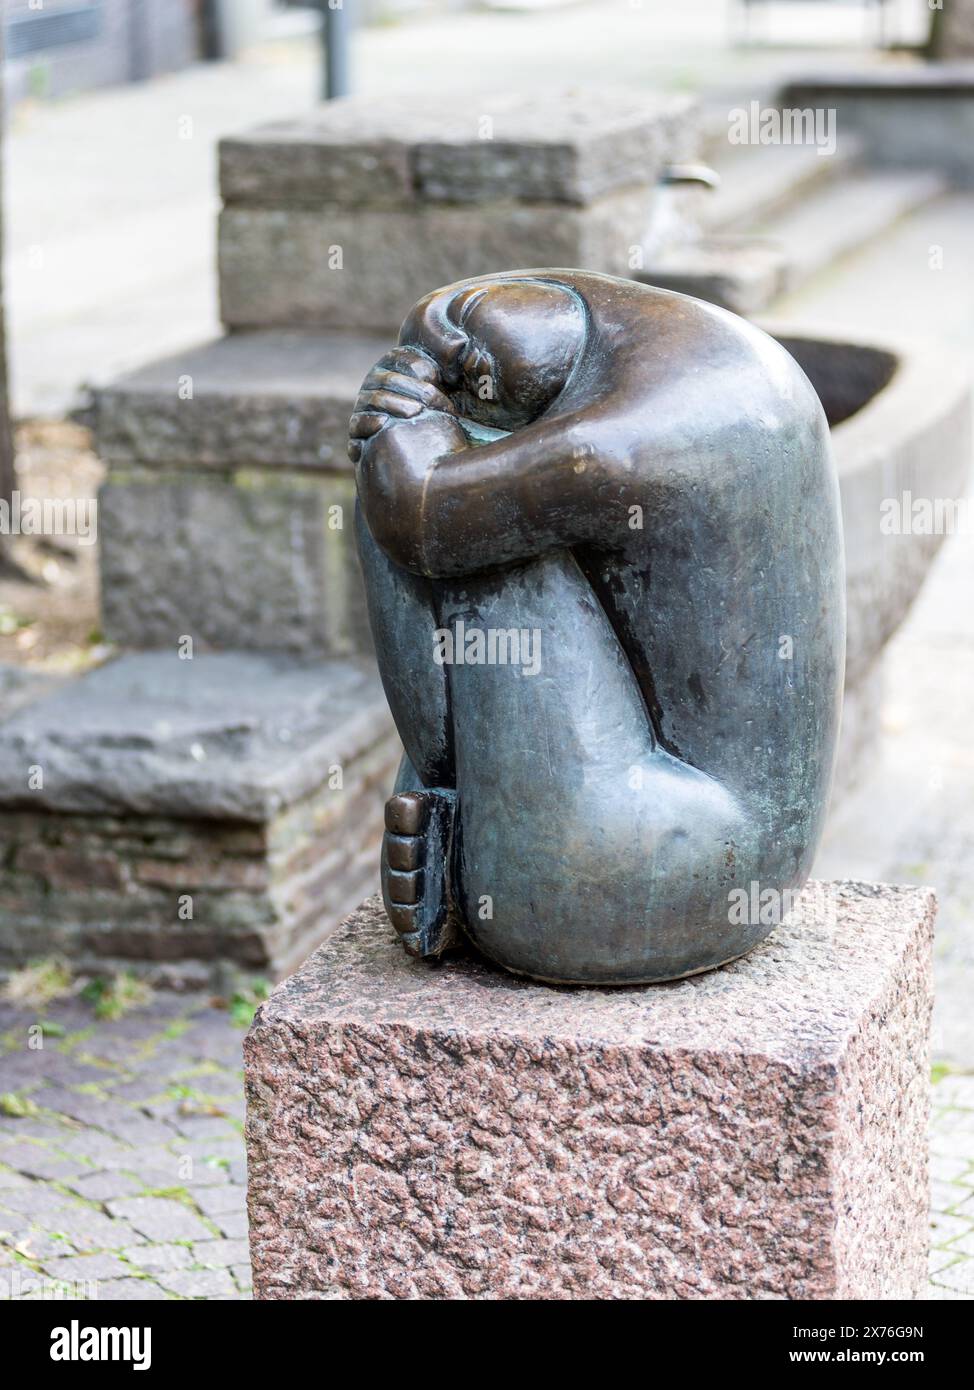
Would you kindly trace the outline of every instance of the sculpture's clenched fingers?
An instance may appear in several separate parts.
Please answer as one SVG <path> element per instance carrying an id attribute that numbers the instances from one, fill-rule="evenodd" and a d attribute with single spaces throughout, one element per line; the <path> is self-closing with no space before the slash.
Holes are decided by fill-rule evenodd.
<path id="1" fill-rule="evenodd" d="M 356 402 L 356 413 L 381 412 L 399 418 L 412 418 L 421 412 L 424 407 L 422 402 L 390 390 L 378 390 L 362 389 Z"/>
<path id="2" fill-rule="evenodd" d="M 400 346 L 385 353 L 377 362 L 372 370 L 383 369 L 403 373 L 417 380 L 437 385 L 442 381 L 442 370 L 433 358 L 421 350 L 404 346 Z"/>
<path id="3" fill-rule="evenodd" d="M 377 433 L 387 422 L 389 418 L 388 414 L 365 411 L 353 414 L 349 422 L 349 431 L 351 439 L 367 439 Z"/>
<path id="4" fill-rule="evenodd" d="M 447 395 L 435 385 L 398 371 L 377 367 L 373 368 L 365 379 L 361 388 L 363 392 L 380 391 L 394 392 L 425 405 L 429 408 L 452 414 L 456 413 L 454 405 Z"/>

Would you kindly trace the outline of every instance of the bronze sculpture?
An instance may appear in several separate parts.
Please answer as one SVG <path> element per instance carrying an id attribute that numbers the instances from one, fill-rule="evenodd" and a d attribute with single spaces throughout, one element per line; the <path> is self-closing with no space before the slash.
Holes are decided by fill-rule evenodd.
<path id="1" fill-rule="evenodd" d="M 623 984 L 673 979 L 720 965 L 750 950 L 775 924 L 729 910 L 740 892 L 787 893 L 805 883 L 820 834 L 829 790 L 840 711 L 844 652 L 844 595 L 839 504 L 824 413 L 810 383 L 784 348 L 737 316 L 687 297 L 593 273 L 541 269 L 489 276 L 447 287 L 421 300 L 404 322 L 399 344 L 368 374 L 350 426 L 359 493 L 359 541 L 381 674 L 406 752 L 388 810 L 382 874 L 387 913 L 412 955 L 437 955 L 462 932 L 506 969 L 554 983 Z"/>

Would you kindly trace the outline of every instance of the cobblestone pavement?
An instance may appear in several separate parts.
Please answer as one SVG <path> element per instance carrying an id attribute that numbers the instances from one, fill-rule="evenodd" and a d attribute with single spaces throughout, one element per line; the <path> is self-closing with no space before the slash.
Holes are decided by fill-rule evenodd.
<path id="1" fill-rule="evenodd" d="M 95 1020 L 92 1006 L 73 998 L 38 1013 L 0 1006 L 0 1298 L 95 1297 L 103 1299 L 250 1298 L 250 1270 L 246 1223 L 241 1048 L 244 1031 L 227 1014 L 198 998 L 157 995 L 146 1007 L 113 1022 Z"/>

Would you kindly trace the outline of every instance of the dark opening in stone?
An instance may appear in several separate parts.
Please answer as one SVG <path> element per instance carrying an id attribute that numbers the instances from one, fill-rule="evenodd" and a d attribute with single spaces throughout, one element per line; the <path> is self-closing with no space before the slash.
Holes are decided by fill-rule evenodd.
<path id="1" fill-rule="evenodd" d="M 898 359 L 893 353 L 863 345 L 799 337 L 780 337 L 779 341 L 796 360 L 809 378 L 822 402 L 829 424 L 833 427 L 855 414 L 873 399 L 891 380 L 898 366 Z"/>

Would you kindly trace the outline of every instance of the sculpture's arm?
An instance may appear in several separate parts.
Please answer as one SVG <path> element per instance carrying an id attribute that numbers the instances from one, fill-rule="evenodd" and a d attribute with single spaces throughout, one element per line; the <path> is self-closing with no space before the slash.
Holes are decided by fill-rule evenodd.
<path id="1" fill-rule="evenodd" d="M 411 418 L 391 420 L 363 443 L 358 466 L 359 493 L 368 526 L 375 540 L 393 561 L 410 570 L 434 577 L 458 575 L 517 562 L 555 548 L 602 540 L 616 527 L 625 535 L 626 501 L 625 471 L 614 468 L 612 458 L 589 442 L 590 431 L 567 417 L 542 420 L 488 444 L 471 448 L 457 418 L 424 408 Z"/>

